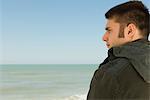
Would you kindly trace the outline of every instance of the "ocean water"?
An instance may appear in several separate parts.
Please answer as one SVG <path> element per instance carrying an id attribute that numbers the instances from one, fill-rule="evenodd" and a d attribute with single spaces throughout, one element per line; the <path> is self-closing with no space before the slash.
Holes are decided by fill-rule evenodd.
<path id="1" fill-rule="evenodd" d="M 39 65 L 17 65 L 13 64 L 15 65 L 0 65 L 0 100 L 85 100 L 89 89 L 90 82 L 94 72 L 98 67 L 98 65 L 90 64 L 67 64 L 45 65 L 47 64 Z"/>

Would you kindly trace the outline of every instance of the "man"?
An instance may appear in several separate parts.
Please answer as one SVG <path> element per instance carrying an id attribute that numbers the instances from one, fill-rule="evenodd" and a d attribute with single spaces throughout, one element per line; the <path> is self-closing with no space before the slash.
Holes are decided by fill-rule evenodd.
<path id="1" fill-rule="evenodd" d="M 108 52 L 108 56 L 95 72 L 90 85 L 90 89 L 88 93 L 87 100 L 150 100 L 150 42 L 148 41 L 149 31 L 149 12 L 147 8 L 145 7 L 141 1 L 137 1 L 133 0 L 135 1 L 129 1 L 125 3 L 116 6 L 110 9 L 105 15 L 105 16 L 108 20 L 107 21 L 106 28 L 106 32 L 103 37 L 103 39 L 106 43 L 107 47 L 109 48 Z"/>

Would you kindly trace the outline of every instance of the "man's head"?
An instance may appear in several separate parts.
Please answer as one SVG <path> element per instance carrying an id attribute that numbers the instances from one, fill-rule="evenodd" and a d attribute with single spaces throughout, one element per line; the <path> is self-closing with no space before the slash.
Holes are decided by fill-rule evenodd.
<path id="1" fill-rule="evenodd" d="M 116 6 L 110 9 L 105 15 L 105 16 L 108 20 L 107 21 L 106 28 L 106 32 L 103 37 L 103 40 L 106 41 L 108 48 L 109 48 L 122 45 L 126 43 L 131 42 L 138 39 L 144 38 L 148 39 L 149 33 L 149 17 L 150 17 L 148 9 L 145 7 L 141 1 L 130 1 Z"/>

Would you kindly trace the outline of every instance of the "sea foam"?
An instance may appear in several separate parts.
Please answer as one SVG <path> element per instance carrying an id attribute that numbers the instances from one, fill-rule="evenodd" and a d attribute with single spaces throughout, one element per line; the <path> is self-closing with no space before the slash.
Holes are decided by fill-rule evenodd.
<path id="1" fill-rule="evenodd" d="M 59 100 L 86 100 L 86 96 L 88 95 L 85 94 L 83 95 L 75 95 L 67 97 L 62 98 L 60 99 L 56 99 Z"/>

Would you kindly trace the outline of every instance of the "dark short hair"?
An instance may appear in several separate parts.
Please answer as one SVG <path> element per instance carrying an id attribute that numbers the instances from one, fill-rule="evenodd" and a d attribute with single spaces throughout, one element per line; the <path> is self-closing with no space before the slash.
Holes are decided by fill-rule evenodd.
<path id="1" fill-rule="evenodd" d="M 125 3 L 118 5 L 112 8 L 107 12 L 106 11 L 105 17 L 108 19 L 115 19 L 115 21 L 119 23 L 124 25 L 128 25 L 128 24 L 132 23 L 139 29 L 142 36 L 147 38 L 148 40 L 149 32 L 149 17 L 150 17 L 148 9 L 141 1 L 137 1 L 133 0 L 135 1 L 129 1 Z"/>

